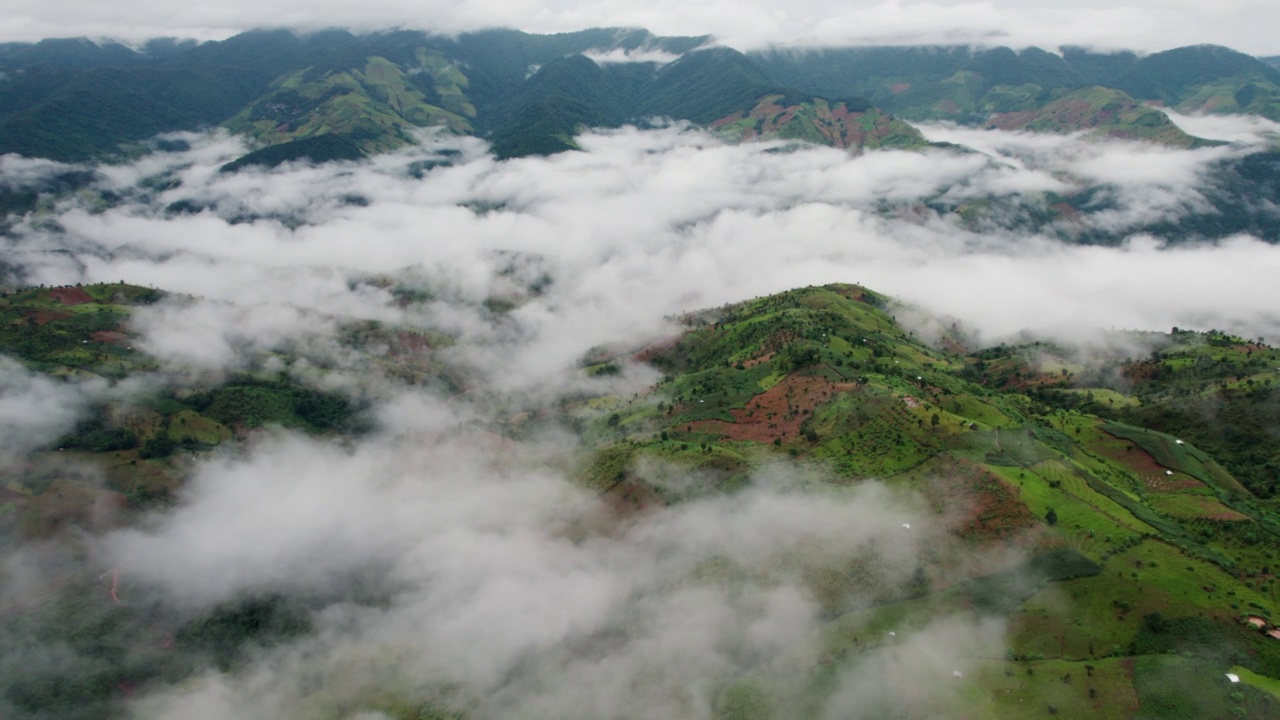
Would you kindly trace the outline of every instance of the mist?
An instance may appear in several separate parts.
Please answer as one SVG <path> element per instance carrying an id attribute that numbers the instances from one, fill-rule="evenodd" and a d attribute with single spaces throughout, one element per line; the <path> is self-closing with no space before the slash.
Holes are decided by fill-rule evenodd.
<path id="1" fill-rule="evenodd" d="M 368 433 L 344 441 L 271 430 L 195 459 L 177 505 L 133 527 L 84 538 L 81 561 L 107 578 L 86 593 L 98 613 L 117 605 L 156 608 L 154 654 L 167 650 L 161 627 L 251 598 L 294 598 L 306 629 L 226 663 L 189 657 L 190 678 L 140 689 L 128 705 L 139 718 L 375 717 L 409 705 L 476 717 L 710 717 L 743 697 L 769 696 L 779 717 L 873 717 L 909 684 L 920 708 L 952 709 L 973 664 L 1003 654 L 1002 625 L 949 607 L 933 623 L 855 638 L 862 655 L 835 668 L 829 696 L 816 700 L 802 692 L 812 668 L 838 660 L 830 623 L 905 597 L 953 531 L 916 496 L 872 483 L 833 489 L 822 468 L 759 467 L 737 494 L 690 495 L 648 512 L 621 515 L 570 481 L 580 438 L 553 419 L 530 420 L 514 441 L 490 433 L 481 420 L 590 393 L 626 396 L 649 392 L 659 373 L 626 363 L 617 376 L 585 378 L 577 371 L 584 353 L 603 345 L 633 350 L 675 331 L 679 314 L 816 283 L 857 282 L 927 314 L 959 319 L 987 343 L 1031 332 L 1069 344 L 1087 344 L 1120 329 L 1217 328 L 1272 338 L 1280 324 L 1280 248 L 1247 236 L 1177 246 L 1137 233 L 1116 247 L 1073 245 L 1033 232 L 968 227 L 948 208 L 992 196 L 1009 201 L 1101 183 L 1117 200 L 1081 221 L 1121 231 L 1195 203 L 1212 162 L 1265 146 L 1265 133 L 1226 127 L 1238 145 L 1187 152 L 1061 137 L 929 128 L 929 136 L 974 148 L 861 154 L 776 142 L 732 146 L 687 125 L 586 133 L 579 152 L 498 162 L 478 140 L 426 134 L 418 146 L 359 162 L 220 173 L 216 168 L 246 151 L 240 140 L 220 134 L 185 135 L 189 148 L 98 171 L 88 189 L 21 218 L 0 238 L 18 285 L 132 282 L 171 293 L 131 316 L 135 346 L 156 360 L 153 385 L 253 368 L 272 370 L 362 399 L 374 421 Z M 81 396 L 9 363 L 0 367 L 0 420 L 16 428 L 11 406 L 39 418 L 0 449 L 20 451 L 57 437 L 84 412 Z M 370 323 L 437 332 L 455 341 L 430 351 L 465 379 L 453 395 L 398 379 L 379 364 L 387 348 L 351 344 L 348 329 Z M 50 176 L 60 168 L 10 158 L 0 165 L 0 183 Z M 975 549 L 966 564 L 1014 565 L 1017 553 Z M 9 563 L 8 578 L 29 575 L 26 559 Z M 828 588 L 832 573 L 858 581 Z"/>
<path id="2" fill-rule="evenodd" d="M 644 27 L 661 34 L 714 35 L 719 41 L 742 50 L 773 46 L 846 46 L 854 44 L 960 44 L 1057 47 L 1067 44 L 1155 51 L 1207 41 L 1263 56 L 1279 51 L 1269 30 L 1277 21 L 1276 9 L 1271 3 L 1249 0 L 1230 3 L 1183 2 L 1175 4 L 1153 0 L 1075 3 L 1069 6 L 1049 1 L 885 0 L 851 3 L 810 0 L 782 7 L 760 1 L 691 5 L 670 0 L 621 3 L 586 3 L 570 0 L 538 3 L 477 1 L 462 4 L 437 2 L 407 4 L 402 0 L 377 0 L 359 5 L 281 0 L 268 4 L 233 1 L 182 14 L 161 3 L 138 0 L 108 9 L 71 3 L 19 0 L 0 24 L 0 41 L 82 36 L 141 42 L 151 38 L 171 36 L 204 40 L 221 39 L 251 28 L 282 27 L 309 30 L 343 27 L 366 31 L 406 28 L 451 33 L 510 26 L 530 32 L 570 32 L 586 27 Z"/>

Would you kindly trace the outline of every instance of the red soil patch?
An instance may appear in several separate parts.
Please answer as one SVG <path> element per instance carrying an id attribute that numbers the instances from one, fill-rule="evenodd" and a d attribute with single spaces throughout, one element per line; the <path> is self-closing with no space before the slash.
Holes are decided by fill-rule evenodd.
<path id="1" fill-rule="evenodd" d="M 91 339 L 97 342 L 117 344 L 123 343 L 127 338 L 126 334 L 116 331 L 97 331 L 89 335 Z"/>
<path id="2" fill-rule="evenodd" d="M 39 310 L 41 311 L 31 311 L 24 314 L 25 318 L 33 319 L 38 326 L 54 321 L 73 317 L 72 314 L 53 311 Z"/>
<path id="3" fill-rule="evenodd" d="M 911 88 L 911 83 L 895 83 L 889 85 L 889 88 L 892 93 L 896 95 Z"/>
<path id="4" fill-rule="evenodd" d="M 1262 628 L 1267 624 L 1265 619 L 1259 617 L 1253 616 L 1247 617 L 1247 623 L 1257 628 Z"/>
<path id="5" fill-rule="evenodd" d="M 776 353 L 772 352 L 769 352 L 761 356 L 749 359 L 743 362 L 744 368 L 749 368 L 763 363 L 767 363 L 775 357 Z"/>
<path id="6" fill-rule="evenodd" d="M 423 355 L 428 355 L 431 351 L 430 345 L 426 337 L 414 333 L 406 332 L 397 332 L 396 339 L 399 346 L 400 353 L 404 354 Z"/>
<path id="7" fill-rule="evenodd" d="M 1158 373 L 1163 364 L 1157 361 L 1145 360 L 1124 365 L 1121 369 L 1122 376 L 1137 383 L 1143 382 L 1155 379 Z"/>
<path id="8" fill-rule="evenodd" d="M 651 509 L 660 508 L 666 506 L 660 495 L 645 483 L 629 479 L 614 486 L 600 496 L 614 520 L 624 520 L 641 514 Z"/>
<path id="9" fill-rule="evenodd" d="M 743 111 L 736 111 L 730 115 L 714 121 L 709 125 L 710 129 L 714 130 L 742 119 L 744 115 Z"/>
<path id="10" fill-rule="evenodd" d="M 980 542 L 1002 541 L 1011 537 L 1020 536 L 1038 527 L 1038 522 L 1020 499 L 1020 491 L 979 465 L 962 460 L 955 460 L 944 467 L 937 483 L 929 493 L 934 501 L 946 508 L 948 526 L 953 527 L 960 538 Z"/>
<path id="11" fill-rule="evenodd" d="M 1077 99 L 1058 104 L 1049 114 L 1037 110 L 1002 114 L 994 116 L 988 125 L 1007 130 L 1019 129 L 1039 119 L 1047 117 L 1056 122 L 1071 128 L 1084 127 L 1094 127 L 1101 123 L 1100 118 L 1093 114 L 1093 109 L 1090 103 L 1083 100 Z"/>
<path id="12" fill-rule="evenodd" d="M 39 495 L 24 497 L 19 533 L 28 538 L 43 538 L 50 537 L 68 527 L 76 527 L 94 531 L 100 531 L 115 527 L 119 512 L 124 508 L 126 503 L 123 495 L 117 492 L 93 488 L 74 482 L 60 479 L 53 481 L 45 491 Z"/>
<path id="13" fill-rule="evenodd" d="M 679 343 L 684 334 L 677 334 L 657 341 L 643 348 L 632 355 L 632 360 L 639 363 L 647 363 L 675 348 Z"/>
<path id="14" fill-rule="evenodd" d="M 64 287 L 54 289 L 50 291 L 50 296 L 63 304 L 74 305 L 89 303 L 93 302 L 93 298 L 85 291 L 81 288 L 75 287 Z"/>
<path id="15" fill-rule="evenodd" d="M 786 439 L 795 437 L 799 432 L 800 426 L 810 415 L 801 411 L 806 410 L 810 412 L 839 393 L 857 388 L 856 383 L 835 383 L 823 378 L 806 375 L 792 374 L 766 392 L 757 395 L 747 402 L 746 407 L 729 411 L 734 421 L 707 420 L 690 423 L 694 430 L 722 435 L 731 439 L 767 443 L 779 437 Z"/>
<path id="16" fill-rule="evenodd" d="M 865 289 L 860 286 L 854 285 L 849 285 L 831 288 L 835 293 L 847 299 L 868 304 L 866 297 L 867 293 Z"/>
<path id="17" fill-rule="evenodd" d="M 1068 203 L 1063 202 L 1052 205 L 1051 207 L 1059 216 L 1065 220 L 1073 221 L 1077 221 L 1084 215 Z"/>
<path id="18" fill-rule="evenodd" d="M 749 116 L 757 119 L 762 119 L 767 122 L 784 113 L 787 109 L 777 104 L 772 102 L 768 104 L 762 103 L 753 108 Z"/>
<path id="19" fill-rule="evenodd" d="M 797 105 L 798 106 L 788 106 L 780 117 L 775 121 L 778 126 L 784 125 L 795 117 L 802 109 L 802 107 Z"/>
<path id="20" fill-rule="evenodd" d="M 1158 492 L 1174 492 L 1203 486 L 1203 483 L 1182 473 L 1171 476 L 1166 474 L 1167 468 L 1157 463 L 1153 456 L 1133 443 L 1117 437 L 1117 439 L 1128 443 L 1132 450 L 1121 448 L 1098 448 L 1098 452 L 1108 458 L 1119 462 L 1139 476 L 1150 490 Z"/>

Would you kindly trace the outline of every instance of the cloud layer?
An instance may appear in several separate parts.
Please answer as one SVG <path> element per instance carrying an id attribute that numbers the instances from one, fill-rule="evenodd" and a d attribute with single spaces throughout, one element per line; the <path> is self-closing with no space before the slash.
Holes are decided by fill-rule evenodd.
<path id="1" fill-rule="evenodd" d="M 1270 29 L 1280 23 L 1275 4 L 1259 0 L 1216 3 L 1197 0 L 1172 4 L 1158 0 L 1130 0 L 1123 4 L 1099 2 L 1065 3 L 1055 0 L 862 0 L 854 3 L 814 0 L 782 5 L 760 0 L 694 4 L 665 0 L 584 3 L 577 0 L 543 2 L 480 0 L 458 3 L 375 0 L 358 5 L 280 0 L 267 4 L 236 1 L 179 10 L 167 4 L 145 0 L 107 6 L 75 0 L 15 0 L 0 25 L 0 40 L 35 40 L 46 37 L 90 36 L 140 40 L 163 35 L 217 40 L 243 30 L 264 27 L 318 29 L 337 26 L 369 31 L 398 27 L 450 32 L 513 26 L 531 32 L 567 32 L 592 27 L 644 27 L 663 34 L 712 35 L 741 50 L 777 44 L 798 45 L 971 43 L 1053 47 L 1070 44 L 1155 51 L 1190 44 L 1214 43 L 1261 55 L 1280 53 Z"/>
<path id="2" fill-rule="evenodd" d="M 771 697 L 780 716 L 876 717 L 911 690 L 919 708 L 953 709 L 974 660 L 1002 653 L 1001 627 L 945 612 L 911 632 L 862 636 L 856 660 L 835 665 L 829 697 L 799 694 L 814 667 L 833 658 L 830 617 L 859 612 L 905 588 L 947 531 L 907 498 L 872 483 L 844 492 L 765 466 L 742 493 L 699 498 L 651 513 L 622 518 L 566 480 L 577 437 L 552 423 L 535 423 L 518 443 L 486 433 L 470 420 L 494 410 L 471 398 L 512 398 L 508 411 L 562 400 L 590 384 L 574 371 L 585 352 L 601 344 L 638 345 L 669 331 L 675 314 L 811 284 L 856 281 L 938 315 L 959 318 L 992 341 L 1029 329 L 1064 340 L 1086 341 L 1108 327 L 1165 330 L 1174 325 L 1275 334 L 1280 248 L 1246 237 L 1174 247 L 1138 235 L 1117 247 L 1074 246 L 1021 231 L 968 229 L 948 207 L 992 200 L 1014 207 L 1026 197 L 1102 182 L 1112 202 L 1081 221 L 1129 228 L 1196 202 L 1211 163 L 1254 146 L 1187 152 L 1055 137 L 927 128 L 932 138 L 962 141 L 982 151 L 850 153 L 777 143 L 726 146 L 700 130 L 676 125 L 586 134 L 582 151 L 498 163 L 477 139 L 428 136 L 421 145 L 361 162 L 217 173 L 245 148 L 225 135 L 189 136 L 190 150 L 156 153 L 133 165 L 102 168 L 92 187 L 15 223 L 3 241 L 13 271 L 33 285 L 127 280 L 174 294 L 133 316 L 136 344 L 157 358 L 164 373 L 215 373 L 273 361 L 276 348 L 302 358 L 286 368 L 307 381 L 364 393 L 381 423 L 373 434 L 344 444 L 274 432 L 199 461 L 174 510 L 92 542 L 88 554 L 133 602 L 193 618 L 242 597 L 302 597 L 310 631 L 183 684 L 147 689 L 132 704 L 146 718 L 375 717 L 400 703 L 469 710 L 475 718 L 511 717 L 706 717 L 742 698 Z M 380 374 L 375 361 L 387 348 L 349 343 L 348 329 L 369 323 L 448 334 L 458 342 L 432 351 L 466 373 L 468 398 L 445 397 Z M 73 422 L 80 398 L 11 365 L 0 366 L 0 413 L 46 401 L 38 434 L 12 441 L 18 451 Z M 610 392 L 638 393 L 654 381 L 653 371 L 633 369 L 603 381 Z M 18 183 L 56 171 L 8 160 L 0 168 Z M 841 577 L 838 603 L 824 596 L 822 578 Z M 411 164 L 454 157 L 458 159 L 415 176 Z M 1257 128 L 1219 128 L 1251 143 Z"/>
<path id="3" fill-rule="evenodd" d="M 464 339 L 459 359 L 506 388 L 535 386 L 560 373 L 592 346 L 662 332 L 663 317 L 810 284 L 855 281 L 936 314 L 960 318 L 992 341 L 1026 330 L 1070 340 L 1104 328 L 1166 330 L 1171 326 L 1230 329 L 1252 336 L 1276 335 L 1276 292 L 1269 280 L 1280 268 L 1280 249 L 1247 237 L 1175 246 L 1137 235 L 1118 247 L 1072 246 L 1039 236 L 1011 221 L 980 230 L 937 208 L 992 203 L 995 220 L 1037 194 L 1097 187 L 1106 202 L 1078 222 L 1117 234 L 1197 208 L 1212 213 L 1202 192 L 1212 164 L 1261 144 L 1184 151 L 1078 138 L 926 126 L 930 139 L 963 143 L 981 151 L 876 152 L 853 156 L 833 149 L 762 144 L 731 146 L 679 125 L 647 132 L 629 128 L 582 137 L 585 152 L 496 163 L 475 139 L 430 138 L 421 146 L 361 163 L 220 174 L 213 169 L 243 148 L 225 136 L 201 137 L 188 152 L 155 154 L 137 165 L 103 169 L 98 188 L 126 199 L 107 209 L 72 197 L 56 210 L 56 226 L 39 214 L 14 227 L 7 254 L 28 282 L 50 284 L 126 280 L 201 298 L 159 306 L 138 316 L 145 348 L 178 366 L 231 367 L 240 351 L 332 337 L 343 320 L 370 320 L 433 327 Z M 416 178 L 405 168 L 456 144 L 464 159 Z M 392 301 L 395 288 L 414 287 L 431 299 L 409 305 Z M 1217 128 L 1222 135 L 1265 143 L 1253 126 Z M 492 300 L 513 304 L 495 323 Z"/>

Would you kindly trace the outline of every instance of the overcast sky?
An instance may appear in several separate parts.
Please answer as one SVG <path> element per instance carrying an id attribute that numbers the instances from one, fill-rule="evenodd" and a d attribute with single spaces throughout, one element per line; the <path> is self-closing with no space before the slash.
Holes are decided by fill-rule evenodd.
<path id="1" fill-rule="evenodd" d="M 306 0 L 228 0 L 194 5 L 150 0 L 105 3 L 82 0 L 9 0 L 0 21 L 0 40 L 33 40 L 45 37 L 89 36 L 137 40 L 160 35 L 217 39 L 254 27 L 277 26 L 308 28 L 338 26 L 370 30 L 398 26 L 451 32 L 506 25 L 533 32 L 571 31 L 596 26 L 640 26 L 664 34 L 712 34 L 727 44 L 744 49 L 773 44 L 802 45 L 960 43 L 1055 46 L 1077 44 L 1155 51 L 1190 44 L 1217 43 L 1258 55 L 1280 55 L 1280 43 L 1273 30 L 1280 25 L 1280 5 L 1270 0 L 1080 0 L 991 0 L 978 2 L 894 0 L 708 0 L 698 3 L 675 0 L 372 0 L 359 3 Z"/>

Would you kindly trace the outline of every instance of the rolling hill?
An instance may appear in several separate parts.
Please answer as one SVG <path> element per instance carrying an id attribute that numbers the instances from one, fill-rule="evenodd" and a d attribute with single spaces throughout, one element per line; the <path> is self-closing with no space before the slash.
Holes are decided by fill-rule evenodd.
<path id="1" fill-rule="evenodd" d="M 1144 356 L 1089 358 L 1040 341 L 970 350 L 959 326 L 945 325 L 859 285 L 808 287 L 685 316 L 681 334 L 649 343 L 601 348 L 582 361 L 582 374 L 603 377 L 635 362 L 657 368 L 663 378 L 645 394 L 586 397 L 520 412 L 477 395 L 477 408 L 495 408 L 484 430 L 515 444 L 530 436 L 529 424 L 561 423 L 580 434 L 581 448 L 550 462 L 622 520 L 673 511 L 696 498 L 740 493 L 759 469 L 785 463 L 835 493 L 873 479 L 920 499 L 932 518 L 930 551 L 920 565 L 884 576 L 861 566 L 857 556 L 834 556 L 805 572 L 822 612 L 821 663 L 789 670 L 811 703 L 821 704 L 833 673 L 892 651 L 893 633 L 943 616 L 999 619 L 1007 628 L 1004 654 L 971 659 L 949 715 L 999 718 L 1046 714 L 1068 717 L 1273 717 L 1280 713 L 1280 641 L 1266 634 L 1280 619 L 1280 584 L 1274 582 L 1280 531 L 1275 479 L 1280 454 L 1248 433 L 1274 426 L 1280 406 L 1280 352 L 1256 339 L 1179 330 L 1126 337 Z M 190 459 L 251 439 L 254 428 L 278 425 L 339 438 L 368 431 L 357 402 L 260 371 L 132 399 L 133 412 L 100 407 L 51 447 L 33 449 L 19 473 L 6 476 L 0 534 L 8 544 L 125 526 L 168 506 L 186 481 Z M 38 606 L 25 610 L 25 625 L 76 636 L 80 655 L 105 664 L 32 667 L 5 679 L 5 698 L 34 716 L 65 711 L 111 712 L 132 686 L 181 680 L 185 670 L 164 660 L 171 646 L 236 668 L 250 650 L 305 633 L 315 597 L 248 597 L 199 616 L 73 599 L 98 580 L 69 571 Z M 25 289 L 2 300 L 0 349 L 46 376 L 142 377 L 152 366 L 132 345 L 126 319 L 135 308 L 163 298 L 156 290 L 123 285 Z M 390 343 L 380 362 L 411 382 L 452 384 L 429 350 L 451 342 L 443 336 L 356 323 L 348 335 L 353 347 Z M 745 677 L 721 699 L 716 718 L 740 717 L 738 691 L 769 717 L 792 716 L 795 699 Z M 101 467 L 107 484 L 65 472 L 68 456 Z M 917 716 L 887 685 L 879 701 Z M 126 666 L 106 662 L 117 652 L 134 652 Z M 1204 405 L 1222 409 L 1206 421 Z"/>

